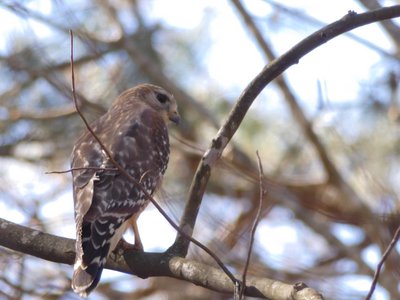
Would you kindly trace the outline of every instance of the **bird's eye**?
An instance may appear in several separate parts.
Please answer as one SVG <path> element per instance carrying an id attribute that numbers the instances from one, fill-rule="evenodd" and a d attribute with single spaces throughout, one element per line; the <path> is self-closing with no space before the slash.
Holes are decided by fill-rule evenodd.
<path id="1" fill-rule="evenodd" d="M 157 93 L 156 96 L 157 100 L 161 103 L 166 103 L 169 99 L 170 98 L 166 95 L 161 93 Z"/>

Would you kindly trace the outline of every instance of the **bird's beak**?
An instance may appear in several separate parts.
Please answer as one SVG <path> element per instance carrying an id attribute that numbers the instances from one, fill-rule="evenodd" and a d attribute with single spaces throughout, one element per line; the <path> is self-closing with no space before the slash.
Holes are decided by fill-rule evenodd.
<path id="1" fill-rule="evenodd" d="M 174 111 L 170 113 L 169 116 L 169 120 L 175 123 L 175 124 L 179 124 L 181 119 L 179 113 L 176 111 Z"/>

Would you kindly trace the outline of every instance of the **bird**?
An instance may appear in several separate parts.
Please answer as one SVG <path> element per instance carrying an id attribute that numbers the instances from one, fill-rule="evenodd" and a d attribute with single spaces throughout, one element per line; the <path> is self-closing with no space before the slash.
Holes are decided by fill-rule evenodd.
<path id="1" fill-rule="evenodd" d="M 136 242 L 132 246 L 140 250 L 143 248 L 136 222 L 136 220 L 150 201 L 143 191 L 151 195 L 161 186 L 163 176 L 167 168 L 170 153 L 168 129 L 167 124 L 171 121 L 178 124 L 180 119 L 176 101 L 172 95 L 164 89 L 158 86 L 150 84 L 140 84 L 123 92 L 113 102 L 107 112 L 92 123 L 90 127 L 103 145 L 103 148 L 88 128 L 77 140 L 73 148 L 71 158 L 71 165 L 76 231 L 76 242 L 75 247 L 76 255 L 71 283 L 72 290 L 83 297 L 87 297 L 99 282 L 107 258 L 121 240 L 123 241 L 122 235 L 129 226 L 133 227 Z M 131 176 L 140 184 L 141 189 L 125 175 L 116 168 L 110 156 Z M 108 150 L 110 157 L 104 149 Z"/>

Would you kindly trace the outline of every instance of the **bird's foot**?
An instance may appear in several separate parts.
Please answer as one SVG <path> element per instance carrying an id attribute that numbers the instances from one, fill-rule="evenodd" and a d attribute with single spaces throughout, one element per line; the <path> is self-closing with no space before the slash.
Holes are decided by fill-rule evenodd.
<path id="1" fill-rule="evenodd" d="M 116 247 L 115 250 L 118 254 L 123 255 L 124 252 L 129 251 L 138 251 L 142 252 L 144 251 L 142 243 L 137 243 L 135 242 L 134 244 L 128 243 L 125 239 L 121 238 Z"/>

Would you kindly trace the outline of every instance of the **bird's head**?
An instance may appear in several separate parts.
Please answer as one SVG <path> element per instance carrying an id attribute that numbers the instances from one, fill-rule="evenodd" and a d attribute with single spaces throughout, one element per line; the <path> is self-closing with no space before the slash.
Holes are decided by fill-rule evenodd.
<path id="1" fill-rule="evenodd" d="M 130 107 L 130 104 L 135 105 L 139 102 L 143 103 L 159 113 L 160 113 L 166 124 L 170 121 L 179 124 L 180 120 L 180 116 L 178 110 L 176 101 L 172 95 L 164 89 L 158 86 L 150 84 L 142 84 L 127 90 L 120 95 L 113 104 L 111 108 L 112 109 L 116 107 L 126 107 L 126 108 Z"/>
<path id="2" fill-rule="evenodd" d="M 179 125 L 180 120 L 180 116 L 178 110 L 177 104 L 172 94 L 169 93 L 164 89 L 158 86 L 148 84 L 144 84 L 136 87 L 136 89 L 139 89 L 141 94 L 140 97 L 143 101 L 151 107 L 159 112 L 162 116 L 165 122 L 171 121 Z"/>

